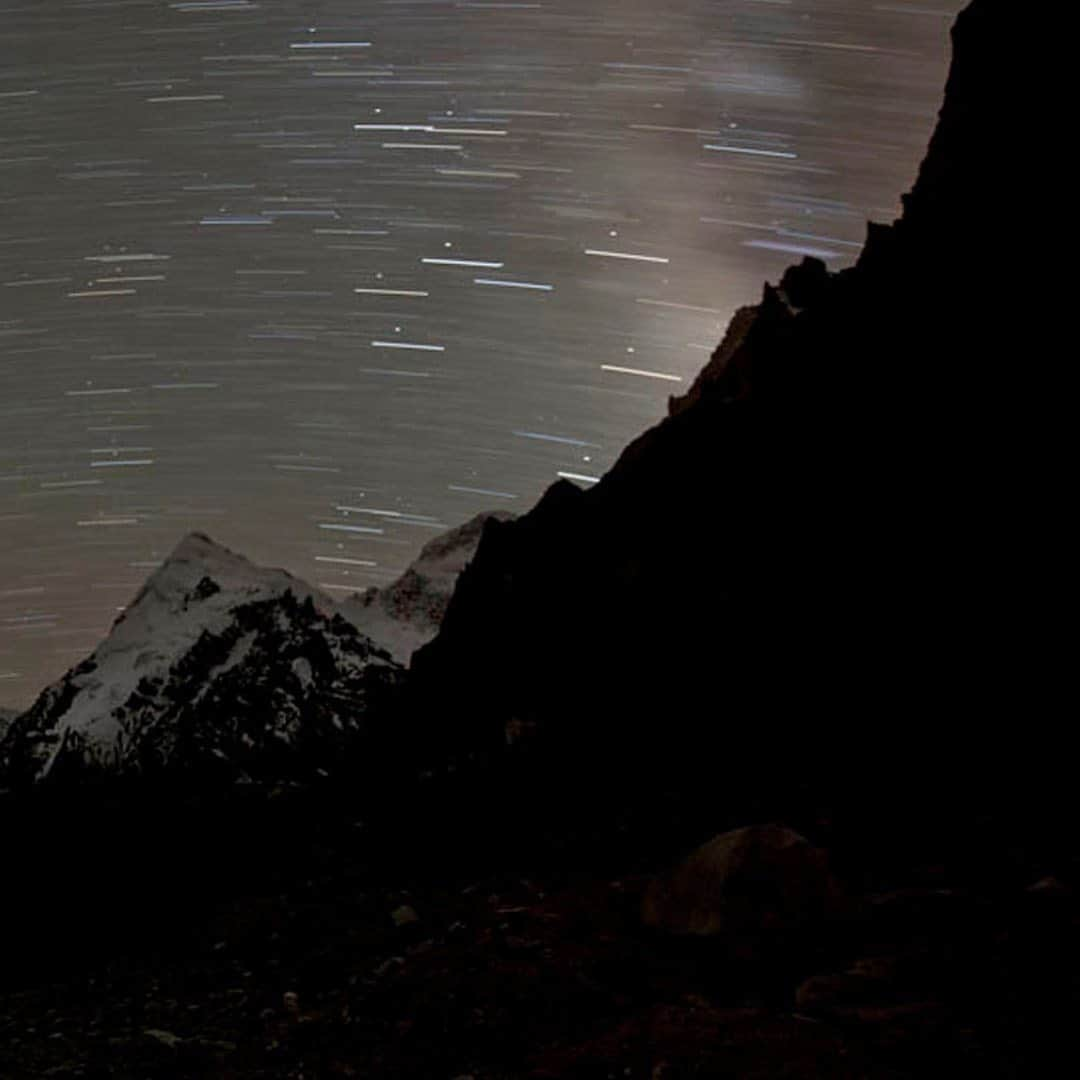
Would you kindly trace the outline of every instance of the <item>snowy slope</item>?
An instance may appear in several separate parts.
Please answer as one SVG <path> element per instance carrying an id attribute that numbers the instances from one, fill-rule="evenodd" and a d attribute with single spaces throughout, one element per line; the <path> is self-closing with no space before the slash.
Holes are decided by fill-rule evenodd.
<path id="1" fill-rule="evenodd" d="M 7 731 L 10 726 L 19 715 L 19 711 L 3 707 L 0 707 L 0 742 L 1 744 Z"/>
<path id="2" fill-rule="evenodd" d="M 0 767 L 19 780 L 41 779 L 73 766 L 94 766 L 120 772 L 215 763 L 240 775 L 293 768 L 318 768 L 323 759 L 333 762 L 369 707 L 392 689 L 400 673 L 397 665 L 344 618 L 335 602 L 283 571 L 262 569 L 197 533 L 187 537 L 152 576 L 94 653 L 43 693 L 29 711 L 14 721 L 0 743 Z M 288 766 L 283 751 L 296 759 Z"/>
<path id="3" fill-rule="evenodd" d="M 464 524 L 437 537 L 425 545 L 416 561 L 393 584 L 380 589 L 372 588 L 343 602 L 342 611 L 359 629 L 389 651 L 396 661 L 407 665 L 413 652 L 436 635 L 460 573 L 475 553 L 487 519 L 508 520 L 514 515 L 500 512 L 479 514 Z"/>

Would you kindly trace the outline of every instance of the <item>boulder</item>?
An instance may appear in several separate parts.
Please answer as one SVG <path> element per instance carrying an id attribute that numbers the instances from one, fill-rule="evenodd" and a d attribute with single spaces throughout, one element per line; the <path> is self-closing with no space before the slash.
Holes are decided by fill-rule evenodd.
<path id="1" fill-rule="evenodd" d="M 887 984 L 882 980 L 874 979 L 864 974 L 849 972 L 827 975 L 816 975 L 806 980 L 796 989 L 795 1006 L 802 1013 L 813 1015 L 828 1014 L 844 1014 L 870 1004 L 879 1004 Z"/>
<path id="2" fill-rule="evenodd" d="M 796 832 L 777 824 L 750 826 L 719 835 L 694 852 L 671 871 L 652 881 L 643 900 L 642 917 L 646 925 L 672 933 L 735 939 L 750 936 L 780 936 L 818 924 L 840 913 L 841 893 L 829 871 L 825 854 Z"/>

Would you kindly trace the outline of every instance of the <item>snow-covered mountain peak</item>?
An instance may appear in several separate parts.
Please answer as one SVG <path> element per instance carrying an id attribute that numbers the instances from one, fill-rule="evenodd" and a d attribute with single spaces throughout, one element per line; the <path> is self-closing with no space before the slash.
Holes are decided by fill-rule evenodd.
<path id="1" fill-rule="evenodd" d="M 197 532 L 186 537 L 150 577 L 92 655 L 50 686 L 8 732 L 1 756 L 21 775 L 39 779 L 51 774 L 59 760 L 75 760 L 108 768 L 142 768 L 149 746 L 158 762 L 175 757 L 178 745 L 188 757 L 204 747 L 236 759 L 235 740 L 248 749 L 273 733 L 278 742 L 309 738 L 300 721 L 344 731 L 358 723 L 371 688 L 392 682 L 396 668 L 389 656 L 348 622 L 331 599 L 283 570 L 261 568 Z"/>
<path id="2" fill-rule="evenodd" d="M 180 583 L 193 572 L 214 573 L 223 580 L 238 584 L 265 577 L 267 571 L 254 565 L 251 561 L 216 542 L 203 532 L 191 532 L 182 539 L 154 574 Z"/>
<path id="3" fill-rule="evenodd" d="M 399 663 L 407 664 L 413 652 L 432 639 L 438 631 L 460 574 L 476 553 L 484 528 L 489 520 L 506 521 L 514 516 L 504 512 L 485 512 L 431 540 L 423 547 L 419 556 L 395 582 L 383 588 L 371 588 L 344 601 L 342 607 L 348 618 L 387 649 Z"/>
<path id="4" fill-rule="evenodd" d="M 161 654 L 173 654 L 183 643 L 228 620 L 237 605 L 291 593 L 298 601 L 310 597 L 318 610 L 331 613 L 336 606 L 329 598 L 283 570 L 262 568 L 215 542 L 203 533 L 192 533 L 184 538 L 149 578 L 134 599 L 117 619 L 109 636 L 91 657 L 99 667 L 106 656 L 123 650 L 134 642 L 146 644 Z"/>
<path id="5" fill-rule="evenodd" d="M 254 584 L 263 585 L 271 578 L 286 580 L 302 588 L 308 588 L 305 584 L 283 570 L 260 567 L 246 558 L 217 543 L 204 533 L 192 532 L 183 538 L 150 579 L 161 578 L 163 586 L 167 583 L 184 584 L 194 575 L 210 574 L 224 586 L 241 587 Z"/>
<path id="6" fill-rule="evenodd" d="M 28 711 L 0 727 L 0 770 L 20 784 L 90 768 L 112 773 L 143 772 L 160 768 L 211 768 L 236 777 L 311 774 L 357 748 L 371 710 L 380 710 L 393 692 L 411 652 L 436 634 L 459 575 L 474 553 L 488 517 L 482 515 L 427 543 L 416 562 L 393 584 L 340 603 L 283 570 L 261 567 L 198 532 L 187 535 L 151 575 L 93 653 L 45 691 Z"/>
<path id="7" fill-rule="evenodd" d="M 162 604 L 172 611 L 185 611 L 194 603 L 205 604 L 216 596 L 222 597 L 210 605 L 210 609 L 231 603 L 240 598 L 282 593 L 290 589 L 299 599 L 310 595 L 324 609 L 334 607 L 330 599 L 282 569 L 263 568 L 217 543 L 204 534 L 195 532 L 186 536 L 150 577 L 125 613 L 124 621 L 136 612 Z"/>

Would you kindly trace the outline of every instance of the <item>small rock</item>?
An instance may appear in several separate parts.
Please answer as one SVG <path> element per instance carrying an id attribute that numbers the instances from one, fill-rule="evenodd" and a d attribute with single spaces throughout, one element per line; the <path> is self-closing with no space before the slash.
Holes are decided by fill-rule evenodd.
<path id="1" fill-rule="evenodd" d="M 235 1052 L 237 1048 L 237 1044 L 231 1041 L 221 1040 L 200 1039 L 196 1041 L 200 1047 L 225 1053 L 231 1053 Z"/>
<path id="2" fill-rule="evenodd" d="M 165 1030 L 152 1028 L 143 1030 L 144 1035 L 171 1049 L 175 1049 L 183 1040 L 173 1033 Z"/>
<path id="3" fill-rule="evenodd" d="M 414 908 L 408 905 L 401 905 L 390 914 L 396 926 L 401 927 L 419 922 L 419 917 Z"/>
<path id="4" fill-rule="evenodd" d="M 874 895 L 870 900 L 869 912 L 872 919 L 891 919 L 900 921 L 906 926 L 911 919 L 925 920 L 952 917 L 971 906 L 972 899 L 966 892 L 949 888 L 910 888 Z"/>
<path id="5" fill-rule="evenodd" d="M 1069 890 L 1060 880 L 1052 876 L 1048 876 L 1040 879 L 1028 887 L 1026 891 L 1030 894 L 1058 896 L 1065 895 Z"/>
<path id="6" fill-rule="evenodd" d="M 814 976 L 803 982 L 796 991 L 795 1003 L 797 1011 L 814 1016 L 823 1013 L 841 1013 L 864 1006 L 879 997 L 882 986 L 880 981 L 863 974 L 846 973 Z"/>
<path id="7" fill-rule="evenodd" d="M 404 959 L 400 957 L 391 957 L 375 968 L 373 974 L 378 977 L 381 977 L 388 973 L 393 967 L 404 965 Z"/>
<path id="8" fill-rule="evenodd" d="M 882 1006 L 864 1006 L 855 1011 L 855 1016 L 861 1024 L 905 1028 L 915 1031 L 924 1031 L 938 1027 L 948 1021 L 949 1011 L 943 1003 L 934 999 L 896 1003 Z"/>
<path id="9" fill-rule="evenodd" d="M 860 958 L 854 962 L 849 970 L 850 974 L 862 976 L 875 980 L 884 981 L 895 980 L 899 963 L 895 956 L 869 956 Z"/>

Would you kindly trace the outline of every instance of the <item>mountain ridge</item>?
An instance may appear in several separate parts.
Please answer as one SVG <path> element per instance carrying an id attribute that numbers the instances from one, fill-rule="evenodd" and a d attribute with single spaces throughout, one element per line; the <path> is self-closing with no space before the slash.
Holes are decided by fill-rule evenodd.
<path id="1" fill-rule="evenodd" d="M 270 779 L 306 778 L 335 769 L 370 732 L 369 708 L 383 709 L 413 649 L 434 636 L 458 573 L 473 554 L 487 516 L 482 514 L 426 544 L 418 559 L 392 585 L 340 602 L 284 570 L 260 567 L 197 531 L 184 537 L 140 589 L 93 653 L 41 693 L 29 710 L 0 717 L 0 764 L 15 784 L 52 779 L 71 771 L 121 775 L 189 769 L 250 780 L 272 762 Z M 290 768 L 286 747 L 297 753 L 296 768 Z"/>
<path id="2" fill-rule="evenodd" d="M 261 758 L 274 758 L 275 742 L 300 749 L 317 738 L 331 747 L 357 722 L 327 707 L 332 699 L 361 702 L 384 691 L 397 666 L 341 617 L 334 601 L 284 571 L 263 569 L 196 532 L 185 537 L 151 576 L 91 655 L 42 693 L 32 707 L 12 723 L 0 751 L 15 781 L 43 781 L 74 770 L 121 774 L 153 772 L 165 767 L 207 767 L 220 760 L 244 778 Z"/>
<path id="3" fill-rule="evenodd" d="M 418 556 L 395 581 L 385 586 L 374 586 L 343 601 L 342 608 L 345 615 L 386 648 L 398 662 L 407 665 L 413 653 L 433 638 L 441 624 L 458 576 L 474 555 L 487 520 L 506 521 L 514 516 L 505 512 L 493 511 L 480 513 L 459 526 L 438 535 L 423 546 Z"/>
<path id="4" fill-rule="evenodd" d="M 866 245 L 854 267 L 831 275 L 811 259 L 787 273 L 752 312 L 740 311 L 705 372 L 665 419 L 633 441 L 595 487 L 552 486 L 532 512 L 486 531 L 476 557 L 459 582 L 439 635 L 413 658 L 413 690 L 419 721 L 438 703 L 459 721 L 460 748 L 498 756 L 511 728 L 529 730 L 607 773 L 656 774 L 662 765 L 707 791 L 711 762 L 735 759 L 777 789 L 813 766 L 856 783 L 858 759 L 875 761 L 881 797 L 916 767 L 956 778 L 984 709 L 1026 708 L 1051 696 L 1038 674 L 1061 648 L 1050 636 L 1043 596 L 1019 566 L 1032 566 L 1041 583 L 1064 579 L 1060 460 L 1047 457 L 1047 444 L 1058 432 L 1053 394 L 1017 401 L 1007 373 L 1047 330 L 1026 317 L 1032 282 L 1007 272 L 1031 254 L 1008 215 L 1034 184 L 1022 161 L 1000 156 L 1000 124 L 1033 104 L 1034 88 L 996 75 L 1015 40 L 1007 4 L 978 0 L 957 20 L 946 98 L 926 157 L 897 223 L 868 225 Z M 444 722 L 429 734 L 452 750 Z"/>

